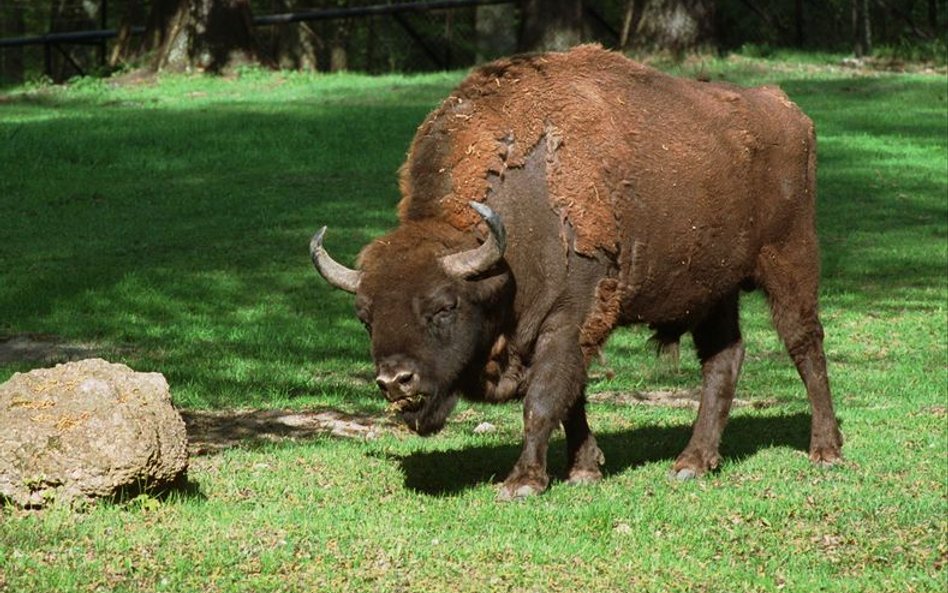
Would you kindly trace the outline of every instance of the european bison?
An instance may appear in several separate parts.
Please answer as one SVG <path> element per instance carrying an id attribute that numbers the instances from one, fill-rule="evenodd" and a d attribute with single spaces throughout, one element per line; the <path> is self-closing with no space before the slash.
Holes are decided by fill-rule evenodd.
<path id="1" fill-rule="evenodd" d="M 500 492 L 502 499 L 538 494 L 548 486 L 546 459 L 550 434 L 562 422 L 566 433 L 570 483 L 598 480 L 603 457 L 587 424 L 584 393 L 588 365 L 616 325 L 648 323 L 661 343 L 673 343 L 690 331 L 703 367 L 701 401 L 691 440 L 672 466 L 677 478 L 696 477 L 717 466 L 719 440 L 727 419 L 744 353 L 737 312 L 740 290 L 763 289 L 769 298 L 774 323 L 806 386 L 812 408 L 811 461 L 827 465 L 839 461 L 842 441 L 831 403 L 817 307 L 819 259 L 814 220 L 815 140 L 812 123 L 777 87 L 743 88 L 674 78 L 596 46 L 582 46 L 567 52 L 511 57 L 476 69 L 420 126 L 400 174 L 399 226 L 362 250 L 357 271 L 334 262 L 322 247 L 324 228 L 313 237 L 310 248 L 315 267 L 331 285 L 355 294 L 357 314 L 370 332 L 378 386 L 411 429 L 424 436 L 440 430 L 460 395 L 480 401 L 524 399 L 524 447 Z"/>

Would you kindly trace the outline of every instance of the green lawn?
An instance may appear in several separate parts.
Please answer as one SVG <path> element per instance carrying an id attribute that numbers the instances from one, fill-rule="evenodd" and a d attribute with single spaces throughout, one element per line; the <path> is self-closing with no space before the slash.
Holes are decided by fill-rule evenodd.
<path id="1" fill-rule="evenodd" d="M 0 511 L 0 591 L 519 591 L 791 591 L 944 592 L 948 583 L 948 94 L 945 76 L 866 73 L 819 65 L 742 58 L 682 66 L 675 71 L 747 84 L 779 83 L 816 122 L 819 139 L 819 222 L 824 258 L 822 304 L 832 385 L 845 439 L 846 464 L 826 472 L 808 464 L 809 412 L 803 388 L 770 323 L 763 298 L 747 295 L 742 314 L 748 353 L 737 396 L 751 404 L 737 409 L 724 437 L 722 469 L 703 479 L 682 483 L 666 480 L 669 465 L 688 440 L 694 410 L 629 404 L 629 393 L 688 390 L 701 380 L 688 342 L 678 370 L 654 359 L 643 329 L 622 330 L 610 341 L 605 365 L 592 369 L 590 417 L 608 461 L 603 483 L 575 488 L 555 480 L 547 494 L 518 504 L 495 504 L 495 486 L 519 455 L 520 406 L 461 406 L 442 434 L 424 440 L 379 419 L 378 438 L 343 438 L 324 433 L 269 443 L 250 438 L 233 447 L 192 458 L 188 491 L 73 511 Z M 68 87 L 21 88 L 0 95 L 0 336 L 50 335 L 63 344 L 84 344 L 112 360 L 168 376 L 176 403 L 196 415 L 212 408 L 334 410 L 363 417 L 383 416 L 364 332 L 352 312 L 351 296 L 330 289 L 312 270 L 307 251 L 309 236 L 324 223 L 333 256 L 350 264 L 363 243 L 395 224 L 396 172 L 416 127 L 464 73 L 411 76 L 308 75 L 248 71 L 236 79 L 165 77 L 156 83 L 119 86 L 85 80 Z M 0 382 L 41 362 L 0 362 Z M 553 442 L 552 471 L 561 476 L 565 464 L 561 432 Z M 497 431 L 474 435 L 473 428 L 488 420 Z"/>

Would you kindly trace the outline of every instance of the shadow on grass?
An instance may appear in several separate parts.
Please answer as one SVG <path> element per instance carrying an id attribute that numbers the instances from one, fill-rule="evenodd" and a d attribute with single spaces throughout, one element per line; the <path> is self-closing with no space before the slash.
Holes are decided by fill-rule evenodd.
<path id="1" fill-rule="evenodd" d="M 434 496 L 452 496 L 487 482 L 500 482 L 513 466 L 520 453 L 520 445 L 486 445 L 446 451 L 424 451 L 396 457 L 405 475 L 406 487 L 417 492 Z M 691 424 L 662 427 L 646 427 L 595 435 L 606 459 L 603 471 L 605 479 L 649 463 L 666 461 L 669 465 L 685 447 L 692 432 Z M 810 434 L 810 414 L 798 414 L 769 417 L 736 417 L 731 420 L 722 443 L 721 454 L 724 461 L 741 461 L 769 447 L 787 447 L 804 452 L 808 450 Z M 560 437 L 551 441 L 549 471 L 554 480 L 565 474 L 565 441 Z"/>
<path id="2" fill-rule="evenodd" d="M 185 500 L 203 502 L 207 500 L 207 496 L 202 492 L 199 483 L 190 479 L 186 472 L 172 482 L 156 487 L 144 485 L 137 485 L 121 489 L 113 495 L 109 502 L 113 504 L 121 504 L 132 505 L 139 504 L 143 506 L 148 505 L 151 499 L 163 502 L 171 500 Z"/>
<path id="3" fill-rule="evenodd" d="M 335 410 L 297 411 L 293 410 L 265 409 L 236 411 L 188 410 L 180 412 L 187 426 L 189 454 L 194 455 L 214 454 L 235 446 L 250 447 L 325 436 L 344 438 L 373 438 L 391 425 L 387 418 L 363 414 L 350 414 Z"/>

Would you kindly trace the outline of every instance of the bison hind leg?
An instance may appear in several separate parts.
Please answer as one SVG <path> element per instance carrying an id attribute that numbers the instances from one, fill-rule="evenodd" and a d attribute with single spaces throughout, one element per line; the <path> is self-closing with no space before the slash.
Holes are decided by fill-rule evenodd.
<path id="1" fill-rule="evenodd" d="M 818 313 L 819 256 L 814 247 L 815 241 L 792 244 L 781 249 L 764 249 L 759 260 L 760 282 L 769 299 L 774 325 L 794 363 L 807 391 L 812 410 L 810 459 L 813 463 L 823 466 L 833 465 L 841 461 L 843 440 L 835 414 L 831 397 L 823 342 L 824 332 Z"/>
<path id="2" fill-rule="evenodd" d="M 673 464 L 672 477 L 678 479 L 688 479 L 696 477 L 716 468 L 719 462 L 719 446 L 722 433 L 727 422 L 734 395 L 737 379 L 744 356 L 744 348 L 739 327 L 738 303 L 740 296 L 735 292 L 718 303 L 692 331 L 697 352 L 702 364 L 702 386 L 698 414 L 689 443 Z"/>

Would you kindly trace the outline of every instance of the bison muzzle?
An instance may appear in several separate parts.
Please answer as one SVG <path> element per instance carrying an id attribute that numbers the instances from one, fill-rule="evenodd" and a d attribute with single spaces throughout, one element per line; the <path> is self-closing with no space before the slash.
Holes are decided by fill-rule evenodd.
<path id="1" fill-rule="evenodd" d="M 356 313 L 370 333 L 378 387 L 411 429 L 424 436 L 441 430 L 460 396 L 477 401 L 524 400 L 524 447 L 499 496 L 509 499 L 539 493 L 549 485 L 546 460 L 550 433 L 561 423 L 566 434 L 570 482 L 597 481 L 603 459 L 585 414 L 587 368 L 617 325 L 649 324 L 661 344 L 671 344 L 690 332 L 702 365 L 701 400 L 691 439 L 672 467 L 675 478 L 695 477 L 717 467 L 719 442 L 729 413 L 744 352 L 738 313 L 740 291 L 758 288 L 767 293 L 775 326 L 804 382 L 812 406 L 811 461 L 832 465 L 841 458 L 842 439 L 831 402 L 818 308 L 819 254 L 815 229 L 815 137 L 812 123 L 778 88 L 745 88 L 673 78 L 596 46 L 582 46 L 567 52 L 512 57 L 476 69 L 420 126 L 401 172 L 400 225 L 364 248 L 355 271 L 334 261 L 323 248 L 324 228 L 312 238 L 310 249 L 315 268 L 332 285 L 355 295 Z"/>

